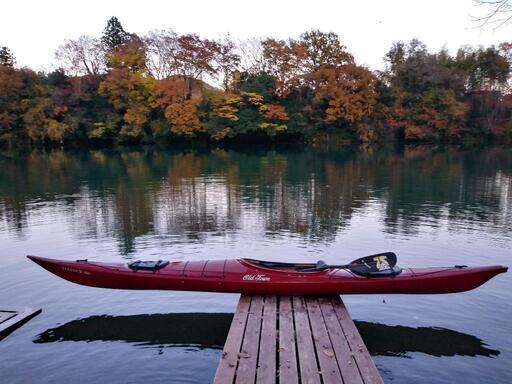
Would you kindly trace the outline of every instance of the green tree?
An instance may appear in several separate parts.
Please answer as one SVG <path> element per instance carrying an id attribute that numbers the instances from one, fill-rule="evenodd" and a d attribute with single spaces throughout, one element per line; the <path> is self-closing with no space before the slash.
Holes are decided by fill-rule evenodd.
<path id="1" fill-rule="evenodd" d="M 272 100 L 276 91 L 276 81 L 274 77 L 269 74 L 265 72 L 261 72 L 254 74 L 244 72 L 240 75 L 241 79 L 240 90 L 251 93 L 256 93 L 263 96 L 266 101 Z"/>
<path id="2" fill-rule="evenodd" d="M 335 66 L 353 63 L 354 60 L 352 55 L 347 51 L 345 46 L 341 44 L 340 40 L 338 35 L 332 32 L 324 32 L 317 30 L 312 30 L 304 33 L 300 36 L 299 44 L 304 48 L 306 53 L 305 62 L 308 71 L 315 71 L 325 66 Z"/>
<path id="3" fill-rule="evenodd" d="M 15 63 L 15 60 L 14 56 L 8 47 L 4 46 L 0 47 L 0 66 L 2 66 L 13 67 Z"/>
<path id="4" fill-rule="evenodd" d="M 107 21 L 107 25 L 104 30 L 101 40 L 107 50 L 112 50 L 127 42 L 130 39 L 131 35 L 125 31 L 117 17 L 113 16 Z"/>
<path id="5" fill-rule="evenodd" d="M 492 90 L 499 89 L 507 84 L 510 72 L 510 64 L 506 58 L 493 46 L 479 50 L 477 58 L 478 62 L 479 82 L 484 88 Z"/>
<path id="6" fill-rule="evenodd" d="M 511 65 L 509 54 L 510 46 L 505 43 L 498 48 L 491 46 L 486 48 L 480 47 L 477 49 L 470 47 L 463 47 L 459 49 L 455 57 L 448 62 L 448 66 L 458 71 L 459 75 L 464 79 L 466 91 L 493 90 L 501 90 L 506 88 L 510 73 Z"/>

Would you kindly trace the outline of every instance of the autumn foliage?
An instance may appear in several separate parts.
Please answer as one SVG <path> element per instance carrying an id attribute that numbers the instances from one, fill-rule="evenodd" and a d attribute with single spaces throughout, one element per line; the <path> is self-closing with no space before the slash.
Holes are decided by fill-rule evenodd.
<path id="1" fill-rule="evenodd" d="M 346 122 L 352 124 L 370 116 L 376 101 L 375 83 L 376 79 L 372 73 L 364 68 L 351 64 L 335 67 L 322 67 L 310 75 L 314 85 L 315 93 L 313 100 L 315 106 L 320 108 L 323 112 L 322 121 L 327 124 L 334 124 L 337 122 Z"/>
<path id="2" fill-rule="evenodd" d="M 179 136 L 193 137 L 198 133 L 203 131 L 204 127 L 201 121 L 202 114 L 198 109 L 199 102 L 196 98 L 173 103 L 168 106 L 165 111 L 165 115 L 171 124 L 171 132 Z"/>
<path id="3" fill-rule="evenodd" d="M 15 145 L 22 143 L 45 144 L 88 143 L 95 142 L 144 143 L 179 140 L 235 140 L 239 138 L 278 140 L 310 140 L 317 131 L 335 130 L 351 141 L 373 142 L 384 139 L 415 141 L 435 140 L 452 141 L 472 137 L 512 137 L 512 103 L 508 85 L 512 55 L 512 43 L 477 48 L 465 47 L 452 55 L 443 50 L 433 54 L 418 40 L 395 43 L 386 55 L 386 69 L 375 73 L 358 64 L 336 34 L 314 30 L 305 32 L 296 39 L 254 39 L 236 44 L 228 36 L 221 40 L 209 40 L 194 34 L 180 35 L 171 30 L 155 30 L 142 37 L 126 32 L 117 18 L 111 18 L 101 37 L 82 36 L 75 40 L 65 40 L 56 54 L 62 69 L 46 74 L 18 67 L 11 52 L 4 46 L 0 51 L 0 142 Z"/>

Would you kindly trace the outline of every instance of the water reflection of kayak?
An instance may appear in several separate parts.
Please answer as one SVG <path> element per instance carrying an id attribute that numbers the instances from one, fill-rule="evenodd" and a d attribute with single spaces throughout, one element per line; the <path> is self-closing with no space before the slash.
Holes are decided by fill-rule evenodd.
<path id="1" fill-rule="evenodd" d="M 33 342 L 38 343 L 46 343 L 68 341 L 120 341 L 146 346 L 193 346 L 199 348 L 208 348 L 221 349 L 225 341 L 233 315 L 226 313 L 176 313 L 174 314 L 152 314 L 125 316 L 96 316 L 75 320 L 43 332 Z M 474 336 L 447 329 L 424 327 L 417 328 L 360 321 L 354 321 L 372 355 L 397 356 L 406 356 L 410 353 L 419 352 L 435 356 L 497 356 L 499 351 L 487 348 L 480 339 Z"/>
<path id="2" fill-rule="evenodd" d="M 469 267 L 465 266 L 426 268 L 393 268 L 386 273 L 376 272 L 366 273 L 353 269 L 338 268 L 315 264 L 308 264 L 269 262 L 247 259 L 165 262 L 138 262 L 130 264 L 90 262 L 86 260 L 68 261 L 45 258 L 34 256 L 27 257 L 54 274 L 72 282 L 88 286 L 121 289 L 143 289 L 200 291 L 263 294 L 294 294 L 309 295 L 395 293 L 428 294 L 459 292 L 473 289 L 481 285 L 496 275 L 507 271 L 507 267 L 501 266 Z"/>

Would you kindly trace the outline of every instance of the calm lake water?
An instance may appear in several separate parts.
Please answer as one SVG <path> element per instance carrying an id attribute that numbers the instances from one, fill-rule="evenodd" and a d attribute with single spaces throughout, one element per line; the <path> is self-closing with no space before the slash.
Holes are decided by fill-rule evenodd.
<path id="1" fill-rule="evenodd" d="M 28 253 L 56 258 L 119 261 L 138 259 L 216 259 L 246 257 L 288 261 L 344 263 L 361 256 L 384 251 L 396 251 L 401 266 L 431 266 L 512 264 L 512 150 L 500 148 L 473 149 L 409 147 L 399 150 L 363 151 L 355 149 L 204 150 L 36 151 L 26 154 L 0 153 L 0 307 L 18 306 L 41 307 L 44 312 L 0 342 L 0 382 L 5 383 L 211 383 L 237 300 L 237 295 L 208 293 L 115 291 L 78 286 L 55 277 L 25 258 Z M 459 294 L 418 296 L 406 295 L 344 296 L 345 301 L 386 383 L 512 383 L 512 273 L 497 277 L 476 290 Z"/>

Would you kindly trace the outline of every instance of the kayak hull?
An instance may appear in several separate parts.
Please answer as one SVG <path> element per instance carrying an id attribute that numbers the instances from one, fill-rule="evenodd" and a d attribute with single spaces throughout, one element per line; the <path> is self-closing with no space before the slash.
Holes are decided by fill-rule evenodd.
<path id="1" fill-rule="evenodd" d="M 417 268 L 404 268 L 399 275 L 386 277 L 368 277 L 357 275 L 348 270 L 332 268 L 320 271 L 308 272 L 278 270 L 255 265 L 242 259 L 172 262 L 157 271 L 133 270 L 123 263 L 100 263 L 84 261 L 69 261 L 52 259 L 35 256 L 27 256 L 33 261 L 54 274 L 66 280 L 86 286 L 116 289 L 147 290 L 170 290 L 260 294 L 301 295 L 362 294 L 437 294 L 467 291 L 478 287 L 496 275 L 508 271 L 506 266 Z"/>

